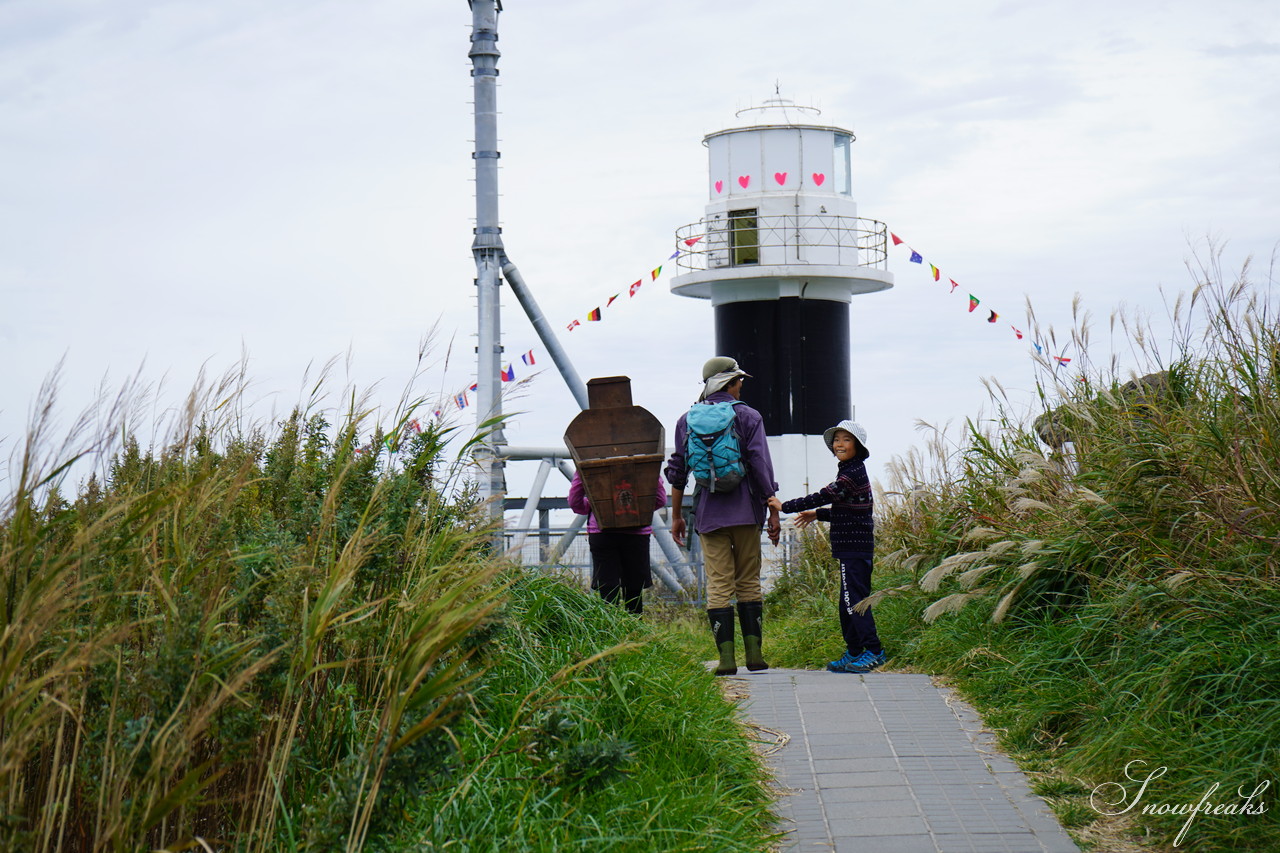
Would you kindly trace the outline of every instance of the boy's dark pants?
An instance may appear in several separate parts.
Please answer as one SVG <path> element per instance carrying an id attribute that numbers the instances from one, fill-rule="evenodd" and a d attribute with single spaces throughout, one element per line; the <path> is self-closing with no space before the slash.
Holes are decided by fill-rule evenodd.
<path id="1" fill-rule="evenodd" d="M 854 611 L 854 605 L 871 594 L 872 559 L 868 558 L 843 556 L 838 558 L 841 568 L 841 585 L 839 611 L 842 634 L 849 651 L 855 656 L 863 650 L 879 653 L 883 651 L 876 629 L 872 611 L 868 608 L 864 614 Z"/>

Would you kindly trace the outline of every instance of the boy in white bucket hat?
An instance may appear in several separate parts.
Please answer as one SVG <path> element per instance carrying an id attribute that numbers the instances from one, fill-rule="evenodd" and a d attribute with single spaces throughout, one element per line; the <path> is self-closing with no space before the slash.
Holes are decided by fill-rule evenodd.
<path id="1" fill-rule="evenodd" d="M 814 494 L 784 502 L 770 497 L 770 506 L 786 513 L 799 513 L 797 525 L 804 528 L 815 520 L 830 522 L 831 551 L 841 566 L 840 625 L 847 649 L 843 657 L 827 664 L 829 671 L 843 673 L 866 673 L 884 664 L 886 655 L 877 633 L 870 608 L 864 613 L 855 612 L 854 605 L 871 594 L 871 578 L 874 543 L 873 505 L 872 492 L 864 462 L 869 456 L 866 429 L 852 420 L 844 420 L 824 432 L 824 440 L 838 460 L 837 479 Z"/>

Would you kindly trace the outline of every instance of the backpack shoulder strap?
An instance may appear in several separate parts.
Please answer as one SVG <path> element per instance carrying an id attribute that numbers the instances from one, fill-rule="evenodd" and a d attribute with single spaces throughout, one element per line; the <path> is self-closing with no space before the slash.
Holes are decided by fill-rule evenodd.
<path id="1" fill-rule="evenodd" d="M 733 418 L 730 422 L 729 426 L 734 436 L 738 443 L 739 454 L 739 460 L 744 472 L 744 479 L 749 480 L 747 473 L 751 470 L 751 466 L 745 452 L 745 445 L 743 436 L 741 431 L 738 427 L 738 422 L 736 416 L 736 407 L 740 405 L 745 405 L 745 401 L 740 400 L 724 401 L 728 402 L 733 410 Z"/>

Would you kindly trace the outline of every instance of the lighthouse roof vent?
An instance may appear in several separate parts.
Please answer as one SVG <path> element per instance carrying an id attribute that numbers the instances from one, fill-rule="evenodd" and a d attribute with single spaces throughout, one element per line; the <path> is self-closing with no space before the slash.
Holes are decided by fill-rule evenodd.
<path id="1" fill-rule="evenodd" d="M 738 120 L 733 125 L 709 134 L 704 138 L 704 142 L 713 137 L 742 131 L 769 128 L 807 128 L 828 130 L 846 135 L 851 142 L 855 137 L 851 130 L 819 124 L 822 110 L 814 106 L 800 105 L 776 92 L 762 103 L 737 110 L 735 115 Z"/>
<path id="2" fill-rule="evenodd" d="M 821 109 L 811 106 L 797 105 L 791 100 L 776 94 L 765 100 L 763 104 L 738 110 L 735 115 L 751 124 L 792 124 L 811 120 L 821 114 Z"/>

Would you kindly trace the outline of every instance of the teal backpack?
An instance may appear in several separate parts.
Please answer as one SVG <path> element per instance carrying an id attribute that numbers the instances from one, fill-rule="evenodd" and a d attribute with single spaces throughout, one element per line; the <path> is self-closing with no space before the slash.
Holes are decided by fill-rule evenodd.
<path id="1" fill-rule="evenodd" d="M 719 493 L 731 492 L 736 489 L 746 474 L 738 438 L 733 428 L 735 419 L 735 408 L 741 401 L 726 401 L 709 404 L 701 403 L 691 406 L 687 416 L 686 460 L 698 486 Z"/>

